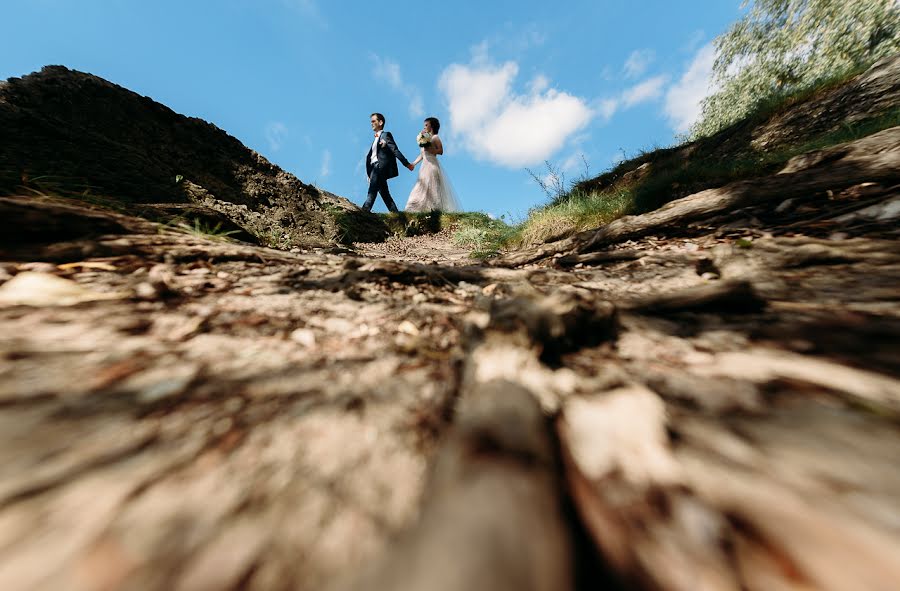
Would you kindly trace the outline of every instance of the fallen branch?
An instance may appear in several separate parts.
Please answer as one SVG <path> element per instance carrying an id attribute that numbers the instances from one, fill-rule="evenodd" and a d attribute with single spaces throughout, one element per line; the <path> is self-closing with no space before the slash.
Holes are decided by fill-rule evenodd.
<path id="1" fill-rule="evenodd" d="M 752 284 L 747 281 L 733 280 L 735 281 L 719 281 L 709 284 L 700 285 L 672 293 L 642 297 L 618 305 L 622 310 L 647 314 L 654 314 L 688 310 L 746 312 L 753 312 L 761 310 L 766 306 L 766 302 L 753 288 Z"/>
<path id="2" fill-rule="evenodd" d="M 555 264 L 561 267 L 571 267 L 579 264 L 588 265 L 596 265 L 613 262 L 619 262 L 636 260 L 648 255 L 647 253 L 633 250 L 619 250 L 617 251 L 611 251 L 569 255 L 561 257 L 555 260 Z"/>
<path id="3" fill-rule="evenodd" d="M 455 425 L 438 455 L 425 496 L 426 500 L 418 525 L 404 534 L 382 558 L 361 571 L 344 590 L 380 589 L 386 591 L 489 589 L 497 591 L 565 591 L 572 588 L 572 545 L 562 513 L 556 463 L 551 437 L 537 400 L 520 385 L 500 380 L 475 386 L 461 404 Z"/>

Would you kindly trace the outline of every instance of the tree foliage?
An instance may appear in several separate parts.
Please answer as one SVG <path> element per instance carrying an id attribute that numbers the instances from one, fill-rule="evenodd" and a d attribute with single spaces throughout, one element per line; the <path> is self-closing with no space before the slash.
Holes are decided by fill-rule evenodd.
<path id="1" fill-rule="evenodd" d="M 715 41 L 717 56 L 713 68 L 713 86 L 718 89 L 704 101 L 701 117 L 692 129 L 692 136 L 709 135 L 747 116 L 760 104 L 813 87 L 827 80 L 843 76 L 852 71 L 900 50 L 900 0 L 745 0 L 741 8 L 749 8 L 744 16 Z"/>

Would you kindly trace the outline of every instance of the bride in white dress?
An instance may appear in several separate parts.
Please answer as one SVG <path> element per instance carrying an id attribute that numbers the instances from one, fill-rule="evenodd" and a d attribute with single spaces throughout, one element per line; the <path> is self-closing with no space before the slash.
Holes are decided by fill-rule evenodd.
<path id="1" fill-rule="evenodd" d="M 422 162 L 417 181 L 410 194 L 404 210 L 410 212 L 425 212 L 436 211 L 453 212 L 460 211 L 459 202 L 436 156 L 443 154 L 443 146 L 438 134 L 440 126 L 438 119 L 430 117 L 424 120 L 423 132 L 431 135 L 430 143 L 422 147 L 419 157 L 412 163 L 414 167 Z"/>

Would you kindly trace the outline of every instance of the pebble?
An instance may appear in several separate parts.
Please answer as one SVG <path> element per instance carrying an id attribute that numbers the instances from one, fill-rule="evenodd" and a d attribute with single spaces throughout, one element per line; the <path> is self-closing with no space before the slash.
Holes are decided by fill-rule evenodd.
<path id="1" fill-rule="evenodd" d="M 0 288 L 0 305 L 61 306 L 66 306 L 86 302 L 124 298 L 131 295 L 123 292 L 96 292 L 73 281 L 50 274 L 31 271 L 24 271 L 3 284 Z"/>
<path id="2" fill-rule="evenodd" d="M 313 330 L 306 328 L 299 328 L 290 333 L 289 339 L 308 348 L 314 347 L 316 344 L 316 337 Z"/>
<path id="3" fill-rule="evenodd" d="M 135 292 L 138 298 L 146 300 L 156 299 L 159 295 L 157 291 L 149 282 L 143 282 L 138 284 L 135 288 Z"/>
<path id="4" fill-rule="evenodd" d="M 408 320 L 404 320 L 399 324 L 397 328 L 398 332 L 399 332 L 415 336 L 421 333 L 419 330 L 412 322 Z"/>
<path id="5" fill-rule="evenodd" d="M 213 436 L 221 436 L 230 431 L 233 425 L 233 418 L 227 417 L 219 420 L 215 422 L 211 430 Z"/>
<path id="6" fill-rule="evenodd" d="M 54 273 L 58 270 L 57 266 L 50 263 L 42 262 L 31 262 L 18 265 L 18 271 L 28 271 L 40 273 Z"/>
<path id="7" fill-rule="evenodd" d="M 775 213 L 782 213 L 786 211 L 792 207 L 797 199 L 788 199 L 779 204 L 775 209 Z"/>

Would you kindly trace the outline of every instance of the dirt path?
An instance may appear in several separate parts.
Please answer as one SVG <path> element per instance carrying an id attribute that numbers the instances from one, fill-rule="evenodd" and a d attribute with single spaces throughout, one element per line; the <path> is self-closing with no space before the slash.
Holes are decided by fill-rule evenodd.
<path id="1" fill-rule="evenodd" d="M 285 589 L 586 589 L 609 583 L 610 570 L 623 588 L 680 590 L 892 589 L 900 576 L 900 484 L 895 463 L 900 454 L 900 257 L 895 238 L 849 237 L 826 239 L 741 228 L 682 237 L 646 236 L 584 259 L 507 269 L 472 264 L 446 234 L 342 250 L 287 253 L 165 231 L 137 220 L 104 214 L 103 236 L 73 236 L 65 243 L 35 235 L 28 244 L 6 245 L 0 277 L 0 589 L 140 590 Z M 0 198 L 0 213 L 10 220 L 25 208 L 37 208 L 48 219 L 89 214 L 65 204 Z"/>
<path id="2" fill-rule="evenodd" d="M 437 233 L 410 237 L 393 237 L 381 243 L 354 243 L 354 248 L 360 255 L 372 257 L 386 258 L 394 260 L 427 264 L 461 266 L 477 264 L 470 256 L 470 250 L 456 243 L 453 238 L 454 229 L 447 228 Z"/>

